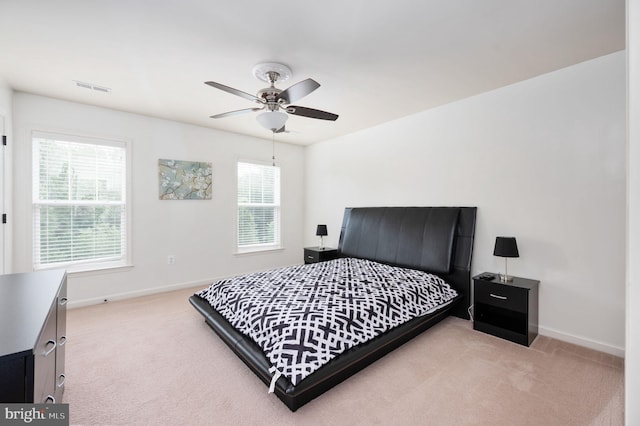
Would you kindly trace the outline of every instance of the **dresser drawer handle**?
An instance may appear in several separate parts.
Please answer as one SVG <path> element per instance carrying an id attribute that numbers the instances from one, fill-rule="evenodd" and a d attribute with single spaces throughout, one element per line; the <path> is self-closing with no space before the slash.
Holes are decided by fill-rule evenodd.
<path id="1" fill-rule="evenodd" d="M 498 295 L 491 293 L 490 292 L 490 296 L 497 299 L 503 300 L 507 300 L 507 297 L 505 296 Z"/>
<path id="2" fill-rule="evenodd" d="M 47 395 L 46 399 L 45 399 L 44 403 L 47 404 L 51 403 L 54 404 L 56 403 L 55 398 L 51 395 Z"/>
<path id="3" fill-rule="evenodd" d="M 62 299 L 61 297 L 59 304 L 62 305 L 66 305 L 68 301 L 68 298 L 64 297 Z"/>
<path id="4" fill-rule="evenodd" d="M 66 380 L 66 378 L 65 374 L 60 374 L 58 378 L 58 382 L 57 387 L 62 387 L 64 384 Z"/>
<path id="5" fill-rule="evenodd" d="M 59 345 L 62 346 L 65 344 L 67 339 L 66 336 L 61 336 L 59 339 Z"/>
<path id="6" fill-rule="evenodd" d="M 307 256 L 308 259 L 312 259 L 315 257 L 311 256 Z"/>
<path id="7" fill-rule="evenodd" d="M 54 340 L 50 340 L 46 343 L 45 347 L 51 344 L 52 346 L 49 350 L 45 351 L 44 354 L 45 357 L 52 353 L 55 349 L 57 345 L 55 341 Z"/>

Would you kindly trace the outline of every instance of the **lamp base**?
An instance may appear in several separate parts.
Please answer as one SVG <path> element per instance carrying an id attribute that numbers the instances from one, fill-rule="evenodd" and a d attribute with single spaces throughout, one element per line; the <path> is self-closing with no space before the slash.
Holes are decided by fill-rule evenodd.
<path id="1" fill-rule="evenodd" d="M 500 274 L 500 276 L 499 277 L 501 282 L 511 282 L 513 281 L 513 277 L 505 274 Z"/>

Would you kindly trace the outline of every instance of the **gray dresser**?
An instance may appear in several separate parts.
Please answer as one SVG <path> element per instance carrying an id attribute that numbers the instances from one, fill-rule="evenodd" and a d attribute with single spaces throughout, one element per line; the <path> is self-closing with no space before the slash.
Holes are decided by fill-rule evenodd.
<path id="1" fill-rule="evenodd" d="M 0 403 L 61 403 L 65 379 L 65 363 L 67 283 L 65 270 L 51 270 L 29 273 L 0 275 Z"/>

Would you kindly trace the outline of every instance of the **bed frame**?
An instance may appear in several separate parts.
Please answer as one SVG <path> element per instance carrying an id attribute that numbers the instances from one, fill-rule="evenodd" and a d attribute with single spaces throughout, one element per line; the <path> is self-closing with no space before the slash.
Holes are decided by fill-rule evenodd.
<path id="1" fill-rule="evenodd" d="M 469 319 L 471 275 L 470 271 L 477 209 L 473 207 L 373 207 L 345 209 L 338 249 L 339 256 L 363 258 L 383 263 L 427 271 L 440 276 L 459 292 L 456 302 L 432 314 L 414 319 L 370 341 L 342 354 L 294 386 L 283 376 L 277 380 L 274 393 L 293 411 L 326 391 L 450 315 Z M 188 300 L 204 317 L 206 322 L 255 374 L 268 386 L 271 381 L 270 364 L 261 349 L 250 339 L 236 330 L 204 300 L 194 295 Z"/>

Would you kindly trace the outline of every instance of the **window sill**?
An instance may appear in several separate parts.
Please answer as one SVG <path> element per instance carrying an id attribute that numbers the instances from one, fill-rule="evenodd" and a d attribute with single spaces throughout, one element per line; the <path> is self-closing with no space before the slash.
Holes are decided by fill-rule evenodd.
<path id="1" fill-rule="evenodd" d="M 242 250 L 238 250 L 232 254 L 236 256 L 253 255 L 270 253 L 274 252 L 283 251 L 284 247 L 280 246 L 274 247 L 260 248 L 246 249 Z"/>

